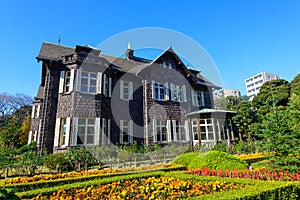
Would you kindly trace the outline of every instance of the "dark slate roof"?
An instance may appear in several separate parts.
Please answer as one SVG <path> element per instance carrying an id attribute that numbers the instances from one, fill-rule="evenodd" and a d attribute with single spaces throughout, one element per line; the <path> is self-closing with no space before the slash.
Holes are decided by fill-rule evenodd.
<path id="1" fill-rule="evenodd" d="M 172 52 L 178 57 L 179 61 L 180 59 L 176 54 L 171 47 L 167 49 L 163 52 L 155 59 L 151 62 L 149 61 L 151 60 L 135 57 L 134 56 L 135 60 L 130 60 L 126 58 L 117 57 L 104 54 L 100 54 L 99 57 L 104 59 L 107 61 L 120 71 L 127 72 L 135 74 L 137 74 L 144 69 L 153 64 L 157 60 L 164 54 L 167 52 Z M 75 54 L 75 48 L 50 43 L 46 42 L 43 42 L 43 44 L 37 57 L 37 59 L 44 60 L 42 59 L 50 60 L 54 60 L 58 61 L 63 56 Z M 202 76 L 203 75 L 198 74 L 197 76 L 198 82 L 195 84 L 205 85 L 213 87 L 218 87 L 212 83 Z"/>
<path id="2" fill-rule="evenodd" d="M 116 57 L 104 54 L 100 54 L 100 56 L 116 67 L 121 71 L 133 73 L 135 73 L 145 66 L 146 64 L 148 67 L 149 63 L 141 62 L 136 61 L 125 58 Z"/>
<path id="3" fill-rule="evenodd" d="M 45 59 L 50 60 L 59 60 L 62 56 L 74 54 L 74 48 L 64 46 L 50 43 L 46 42 L 43 42 L 43 43 L 38 56 L 37 55 L 37 59 L 41 59 L 41 60 Z"/>
<path id="4" fill-rule="evenodd" d="M 42 99 L 44 99 L 44 86 L 40 85 L 36 96 L 35 97 L 34 103 L 36 101 L 37 102 Z"/>

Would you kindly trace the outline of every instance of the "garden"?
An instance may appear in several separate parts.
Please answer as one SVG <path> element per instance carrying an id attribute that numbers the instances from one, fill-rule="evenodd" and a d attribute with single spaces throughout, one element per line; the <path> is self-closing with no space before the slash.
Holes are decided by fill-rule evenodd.
<path id="1" fill-rule="evenodd" d="M 131 155 L 131 159 L 125 161 L 132 164 L 129 166 L 122 164 L 118 167 L 110 165 L 102 165 L 99 169 L 99 163 L 95 162 L 91 152 L 84 149 L 79 149 L 61 154 L 57 154 L 47 155 L 42 158 L 43 162 L 43 166 L 35 166 L 35 174 L 27 173 L 17 176 L 10 174 L 10 176 L 0 180 L 0 199 L 31 199 L 35 200 L 62 199 L 176 199 L 299 199 L 300 195 L 300 174 L 296 171 L 291 171 L 271 168 L 269 161 L 275 155 L 272 153 L 253 153 L 238 155 L 232 155 L 226 152 L 221 151 L 217 145 L 214 150 L 203 152 L 200 148 L 191 153 L 191 147 L 187 148 L 189 152 L 176 157 L 169 162 L 162 157 L 157 160 L 161 163 L 143 165 L 137 166 L 135 161 L 141 159 Z M 73 165 L 75 158 L 69 155 L 80 155 L 77 159 L 76 164 L 82 163 L 83 168 Z M 52 163 L 56 163 L 55 167 L 49 168 L 49 158 Z M 169 158 L 172 154 L 164 154 L 165 158 Z M 66 166 L 58 168 L 64 164 Z"/>

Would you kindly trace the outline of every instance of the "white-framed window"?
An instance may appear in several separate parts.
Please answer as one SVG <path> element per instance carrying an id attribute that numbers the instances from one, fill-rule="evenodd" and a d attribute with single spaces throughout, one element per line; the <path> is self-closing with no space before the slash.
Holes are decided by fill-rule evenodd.
<path id="1" fill-rule="evenodd" d="M 158 100 L 169 100 L 169 90 L 167 81 L 166 83 L 164 83 L 152 81 L 152 95 L 153 99 Z"/>
<path id="2" fill-rule="evenodd" d="M 111 97 L 111 94 L 112 90 L 111 92 L 112 84 L 112 78 L 107 76 L 107 74 L 103 74 L 103 84 L 104 82 L 103 88 L 103 92 L 104 96 L 109 97 Z"/>
<path id="3" fill-rule="evenodd" d="M 186 134 L 185 125 L 185 121 L 181 120 L 176 120 L 174 125 L 173 123 L 173 126 L 175 126 L 175 133 L 172 134 L 176 134 L 176 140 L 179 141 L 186 141 Z"/>
<path id="4" fill-rule="evenodd" d="M 172 69 L 172 67 L 173 67 L 171 63 L 163 62 L 163 67 L 165 68 L 169 67 L 167 68 Z"/>
<path id="5" fill-rule="evenodd" d="M 66 92 L 71 92 L 71 71 L 67 71 L 65 72 L 64 81 L 64 87 L 63 92 L 68 93 Z"/>
<path id="6" fill-rule="evenodd" d="M 193 90 L 191 91 L 192 95 L 192 104 L 195 106 L 205 106 L 204 93 L 203 91 L 197 91 Z"/>
<path id="7" fill-rule="evenodd" d="M 201 140 L 214 140 L 214 136 L 213 127 L 212 119 L 200 119 L 200 130 Z"/>
<path id="8" fill-rule="evenodd" d="M 133 124 L 132 120 L 120 120 L 120 144 L 130 144 L 132 143 L 133 135 Z"/>
<path id="9" fill-rule="evenodd" d="M 156 136 L 155 141 L 158 142 L 167 142 L 167 120 L 156 120 L 156 133 L 155 138 Z"/>
<path id="10" fill-rule="evenodd" d="M 40 109 L 40 105 L 33 105 L 32 108 L 31 118 L 39 118 Z"/>
<path id="11" fill-rule="evenodd" d="M 182 102 L 184 102 L 182 101 L 187 102 L 186 91 L 186 86 L 184 85 L 177 85 L 172 83 L 170 84 L 171 90 L 171 100 L 173 101 Z"/>
<path id="12" fill-rule="evenodd" d="M 77 145 L 92 145 L 94 144 L 95 130 L 95 118 L 79 118 L 78 121 L 78 130 L 77 141 Z"/>
<path id="13" fill-rule="evenodd" d="M 69 146 L 70 132 L 70 124 L 71 118 L 69 117 L 65 118 L 57 118 L 56 121 L 55 129 L 54 142 L 54 146 L 57 147 L 62 147 Z"/>
<path id="14" fill-rule="evenodd" d="M 133 82 L 131 81 L 125 81 L 121 80 L 120 83 L 120 99 L 125 100 L 132 100 L 133 98 Z"/>
<path id="15" fill-rule="evenodd" d="M 66 144 L 66 139 L 68 128 L 67 119 L 65 118 L 61 118 L 60 126 L 59 139 L 59 146 L 65 146 Z"/>
<path id="16" fill-rule="evenodd" d="M 96 93 L 97 81 L 97 74 L 98 73 L 94 72 L 81 71 L 81 77 L 80 84 L 81 82 L 80 88 L 80 92 L 85 93 L 90 93 L 94 94 Z"/>
<path id="17" fill-rule="evenodd" d="M 102 143 L 103 145 L 107 145 L 110 144 L 110 119 L 102 118 Z"/>

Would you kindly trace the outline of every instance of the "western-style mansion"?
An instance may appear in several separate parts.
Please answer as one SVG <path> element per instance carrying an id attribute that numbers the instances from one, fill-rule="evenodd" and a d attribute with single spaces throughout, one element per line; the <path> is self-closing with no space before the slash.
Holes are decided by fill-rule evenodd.
<path id="1" fill-rule="evenodd" d="M 31 120 L 31 127 L 28 142 L 36 141 L 40 150 L 44 149 L 55 153 L 67 150 L 75 146 L 120 145 L 131 144 L 135 141 L 139 144 L 152 145 L 156 143 L 163 145 L 170 143 L 212 144 L 225 139 L 229 144 L 234 138 L 231 121 L 234 112 L 219 110 L 214 109 L 212 90 L 220 88 L 202 76 L 200 72 L 194 69 L 189 69 L 171 47 L 152 60 L 135 56 L 134 51 L 129 47 L 123 57 L 117 57 L 104 54 L 98 49 L 88 46 L 78 45 L 74 48 L 44 42 L 36 59 L 41 63 L 41 79 L 37 95 L 34 99 Z"/>

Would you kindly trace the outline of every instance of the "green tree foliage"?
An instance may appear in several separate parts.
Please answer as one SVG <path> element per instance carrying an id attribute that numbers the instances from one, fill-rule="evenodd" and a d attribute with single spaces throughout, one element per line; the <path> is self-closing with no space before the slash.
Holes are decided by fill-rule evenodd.
<path id="1" fill-rule="evenodd" d="M 24 121 L 22 122 L 20 130 L 21 131 L 20 140 L 20 145 L 25 145 L 28 141 L 28 136 L 30 129 L 31 123 L 31 119 L 30 115 L 27 115 Z"/>
<path id="2" fill-rule="evenodd" d="M 235 106 L 235 111 L 237 111 L 237 115 L 236 115 L 232 118 L 237 130 L 239 134 L 239 140 L 241 141 L 248 137 L 250 139 L 256 134 L 252 131 L 251 127 L 256 121 L 257 123 L 256 112 L 253 107 L 251 102 L 241 102 Z"/>
<path id="3" fill-rule="evenodd" d="M 289 119 L 290 117 L 287 110 L 281 110 L 277 107 L 276 107 L 274 102 L 274 104 L 271 111 L 262 117 L 263 121 L 262 122 L 262 136 L 263 140 L 262 145 L 265 150 L 272 152 L 269 164 L 273 168 L 281 169 L 285 169 L 291 171 L 299 171 L 300 169 L 299 149 L 300 149 L 299 145 L 300 141 L 300 134 L 294 129 L 290 126 Z"/>
<path id="4" fill-rule="evenodd" d="M 20 147 L 20 138 L 21 134 L 20 125 L 14 117 L 13 119 L 12 119 L 2 126 L 0 136 L 0 141 L 1 145 L 7 148 L 9 147 L 11 148 L 15 148 Z"/>
<path id="5" fill-rule="evenodd" d="M 214 100 L 214 104 L 216 109 L 225 110 L 235 110 L 235 107 L 241 103 L 241 102 L 245 102 L 245 98 L 243 97 L 227 96 L 229 97 L 224 97 L 218 98 Z"/>
<path id="6" fill-rule="evenodd" d="M 300 95 L 300 74 L 298 74 L 291 82 L 291 94 L 293 94 Z"/>
<path id="7" fill-rule="evenodd" d="M 279 106 L 281 106 L 281 108 L 286 108 L 290 95 L 290 85 L 287 81 L 283 79 L 278 79 L 280 80 L 274 80 L 264 83 L 260 89 L 260 91 L 257 96 L 255 96 L 252 102 L 255 109 L 257 109 L 258 113 L 264 115 L 270 112 L 273 104 L 278 107 Z"/>

